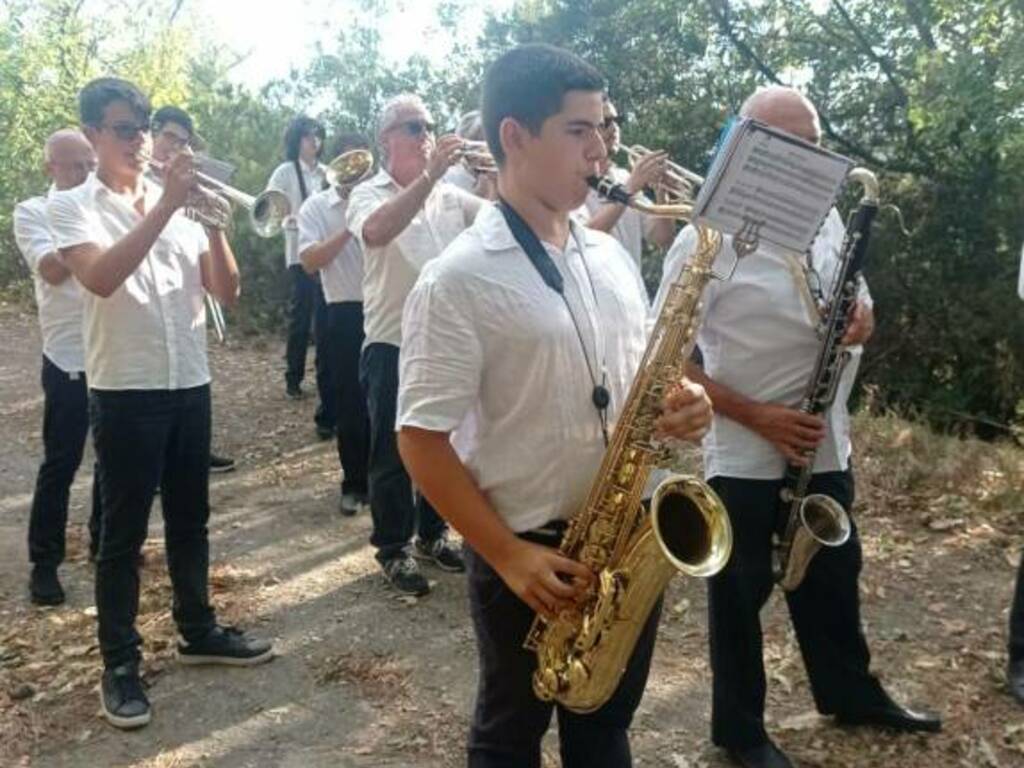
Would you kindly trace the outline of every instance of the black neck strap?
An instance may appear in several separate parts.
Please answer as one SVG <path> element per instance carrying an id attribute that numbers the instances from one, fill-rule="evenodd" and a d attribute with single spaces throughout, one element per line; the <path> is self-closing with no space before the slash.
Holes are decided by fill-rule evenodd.
<path id="1" fill-rule="evenodd" d="M 581 349 L 593 387 L 591 399 L 598 413 L 605 445 L 609 443 L 607 424 L 607 412 L 610 402 L 610 394 L 605 385 L 603 370 L 599 384 L 584 341 L 580 326 L 565 295 L 564 277 L 536 234 L 523 218 L 503 199 L 499 197 L 496 205 L 503 215 L 513 236 L 547 286 L 560 296 L 573 323 Z M 595 305 L 597 300 L 596 291 L 591 284 L 594 295 Z"/>

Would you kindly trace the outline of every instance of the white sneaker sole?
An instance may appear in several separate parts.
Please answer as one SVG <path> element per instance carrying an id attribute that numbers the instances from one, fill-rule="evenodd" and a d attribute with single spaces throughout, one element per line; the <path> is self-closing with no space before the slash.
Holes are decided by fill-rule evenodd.
<path id="1" fill-rule="evenodd" d="M 214 665 L 247 667 L 259 665 L 269 661 L 275 656 L 272 648 L 261 654 L 250 657 L 235 657 L 208 655 L 202 655 L 184 654 L 179 651 L 177 655 L 180 663 L 186 665 Z"/>
<path id="2" fill-rule="evenodd" d="M 101 710 L 102 716 L 113 726 L 123 730 L 130 730 L 140 728 L 150 723 L 151 719 L 151 709 L 143 714 L 132 717 L 125 717 L 116 715 L 110 712 L 106 708 L 101 686 L 100 696 Z"/>

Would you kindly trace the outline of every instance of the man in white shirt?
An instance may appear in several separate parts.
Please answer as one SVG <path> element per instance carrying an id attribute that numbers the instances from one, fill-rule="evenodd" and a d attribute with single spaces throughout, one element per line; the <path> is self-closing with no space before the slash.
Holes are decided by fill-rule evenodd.
<path id="1" fill-rule="evenodd" d="M 472 227 L 424 269 L 405 307 L 398 420 L 402 455 L 416 483 L 465 539 L 470 603 L 480 662 L 478 694 L 468 744 L 469 768 L 540 768 L 540 743 L 557 708 L 562 765 L 568 768 L 624 768 L 631 764 L 628 729 L 646 682 L 660 609 L 652 611 L 614 695 L 592 714 L 578 714 L 535 697 L 530 683 L 538 659 L 522 645 L 536 612 L 551 616 L 586 589 L 594 574 L 556 549 L 568 519 L 583 506 L 605 451 L 605 426 L 621 409 L 645 349 L 647 300 L 636 277 L 636 267 L 612 237 L 581 227 L 569 217 L 587 195 L 587 181 L 607 154 L 599 133 L 603 80 L 598 72 L 571 53 L 545 45 L 526 45 L 504 54 L 488 69 L 483 88 L 483 113 L 488 142 L 498 167 L 499 206 L 486 206 Z M 667 400 L 658 426 L 661 434 L 694 442 L 710 423 L 710 405 L 701 388 L 683 381 Z M 474 431 L 457 456 L 450 435 L 471 417 Z"/>
<path id="2" fill-rule="evenodd" d="M 665 249 L 671 244 L 675 233 L 674 220 L 650 216 L 622 204 L 605 199 L 594 190 L 590 190 L 580 215 L 588 227 L 609 233 L 619 241 L 639 268 L 641 268 L 644 240 L 650 242 L 660 249 Z M 620 134 L 621 117 L 612 102 L 606 98 L 603 109 L 603 119 L 601 133 L 610 157 L 601 164 L 600 173 L 622 184 L 633 194 L 638 194 L 647 188 L 656 186 L 665 171 L 666 155 L 662 152 L 651 153 L 636 163 L 631 172 L 614 164 L 611 159 L 620 149 Z"/>
<path id="3" fill-rule="evenodd" d="M 367 465 L 369 448 L 369 426 L 365 394 L 359 380 L 359 361 L 365 335 L 362 296 L 363 258 L 359 243 L 348 228 L 347 211 L 351 188 L 334 186 L 312 195 L 303 205 L 298 214 L 300 261 L 308 274 L 319 274 L 327 310 L 328 324 L 325 354 L 329 357 L 333 377 L 332 388 L 336 395 L 335 410 L 337 421 L 337 449 L 342 472 L 340 511 L 345 516 L 355 515 L 360 507 L 368 503 Z M 342 134 L 337 141 L 336 156 L 355 149 L 367 149 L 370 143 L 360 134 Z"/>
<path id="4" fill-rule="evenodd" d="M 167 164 L 177 154 L 190 148 L 196 139 L 192 118 L 185 110 L 171 105 L 160 107 L 154 114 L 152 120 L 153 147 L 152 152 L 153 158 L 161 164 Z M 225 473 L 235 470 L 235 459 L 216 454 L 211 449 L 210 458 L 210 473 Z M 159 171 L 152 168 L 148 173 L 158 184 L 162 183 Z"/>
<path id="5" fill-rule="evenodd" d="M 816 331 L 818 316 L 813 289 L 830 291 L 845 233 L 837 212 L 832 211 L 813 245 L 808 263 L 798 256 L 764 246 L 738 262 L 729 281 L 711 283 L 704 296 L 704 319 L 697 336 L 704 369 L 690 365 L 691 376 L 706 387 L 716 412 L 704 445 L 705 476 L 728 508 L 735 542 L 729 564 L 709 581 L 709 633 L 713 680 L 712 741 L 727 750 L 734 763 L 749 768 L 785 768 L 792 764 L 764 731 L 765 680 L 759 612 L 772 591 L 771 534 L 786 521 L 775 519 L 786 462 L 804 463 L 806 450 L 817 449 L 810 493 L 827 493 L 849 512 L 854 496 L 847 404 L 863 344 L 874 329 L 870 298 L 864 286 L 843 341 L 854 355 L 841 378 L 834 405 L 824 418 L 803 413 L 797 407 L 810 378 L 822 343 Z M 893 702 L 870 671 L 870 653 L 861 629 L 858 592 L 861 550 L 855 527 L 846 545 L 822 548 L 813 558 L 801 586 L 785 594 L 818 710 L 846 723 L 882 725 L 902 730 L 935 731 L 941 726 L 937 716 L 905 710 Z M 744 104 L 742 113 L 816 144 L 821 137 L 817 113 L 804 97 L 792 89 L 775 87 L 760 90 Z M 684 229 L 666 258 L 657 307 L 696 249 L 694 229 Z M 722 254 L 732 255 L 731 239 L 726 237 Z"/>
<path id="6" fill-rule="evenodd" d="M 413 502 L 413 489 L 396 447 L 395 428 L 399 351 L 402 341 L 402 313 L 405 301 L 423 266 L 433 259 L 472 222 L 483 201 L 440 180 L 458 158 L 462 140 L 452 134 L 435 141 L 433 120 L 421 99 L 408 93 L 391 98 L 382 111 L 377 136 L 382 156 L 382 170 L 353 190 L 348 209 L 349 227 L 363 245 L 364 263 L 363 295 L 365 340 L 359 371 L 367 397 L 371 430 L 368 472 L 373 529 L 371 540 L 387 579 L 398 591 L 413 595 L 425 595 L 430 589 L 412 554 L 450 572 L 464 569 L 459 551 L 448 538 L 446 524 L 421 495 Z M 414 531 L 418 534 L 414 547 L 409 547 Z"/>
<path id="7" fill-rule="evenodd" d="M 47 199 L 51 193 L 80 186 L 95 166 L 95 155 L 84 135 L 76 130 L 60 130 L 49 137 L 44 147 L 45 172 L 52 182 L 50 193 L 20 202 L 12 213 L 15 240 L 32 274 L 43 344 L 42 381 L 44 396 L 43 442 L 44 458 L 38 472 L 31 509 L 28 535 L 29 557 L 32 567 L 29 587 L 31 602 L 40 605 L 59 605 L 66 599 L 56 572 L 65 555 L 65 538 L 70 488 L 82 458 L 88 431 L 87 391 L 82 334 L 82 299 L 80 286 L 60 259 L 46 214 Z M 89 528 L 91 553 L 98 543 L 99 502 L 97 481 L 94 477 Z"/>
<path id="8" fill-rule="evenodd" d="M 209 600 L 208 484 L 210 429 L 209 377 L 206 350 L 204 289 L 226 306 L 235 303 L 239 290 L 238 266 L 222 231 L 205 230 L 180 213 L 197 181 L 193 158 L 180 153 L 165 171 L 163 188 L 144 179 L 145 155 L 149 149 L 149 101 L 135 85 L 117 78 L 101 78 L 86 85 L 79 94 L 82 128 L 97 153 L 98 169 L 79 187 L 52 195 L 47 210 L 61 258 L 84 289 L 84 332 L 92 430 L 100 468 L 102 512 L 101 538 L 96 568 L 96 597 L 99 643 L 104 662 L 100 699 L 104 717 L 117 728 L 136 728 L 150 722 L 150 706 L 139 677 L 141 639 L 136 630 L 140 576 L 135 564 L 148 532 L 149 513 L 157 486 L 161 487 L 167 561 L 174 593 L 173 614 L 180 636 L 177 655 L 185 663 L 256 664 L 272 658 L 270 644 L 217 624 Z"/>
<path id="9" fill-rule="evenodd" d="M 291 284 L 288 331 L 286 345 L 286 394 L 291 400 L 305 397 L 301 385 L 304 378 L 310 328 L 314 332 L 316 381 L 319 400 L 314 419 L 318 436 L 322 439 L 329 439 L 335 430 L 334 396 L 331 390 L 331 377 L 325 345 L 328 324 L 326 308 L 316 275 L 307 274 L 300 263 L 299 252 L 298 212 L 306 199 L 324 188 L 326 167 L 320 162 L 326 131 L 319 121 L 301 115 L 293 119 L 287 128 L 284 139 L 286 160 L 275 169 L 268 181 L 267 188 L 285 193 L 291 205 L 291 214 L 284 220 L 285 262 Z"/>

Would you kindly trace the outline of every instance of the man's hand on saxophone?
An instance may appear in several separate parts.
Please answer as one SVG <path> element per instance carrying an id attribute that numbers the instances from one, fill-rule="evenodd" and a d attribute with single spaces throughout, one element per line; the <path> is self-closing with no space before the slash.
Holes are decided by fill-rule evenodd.
<path id="1" fill-rule="evenodd" d="M 550 620 L 584 593 L 590 585 L 594 577 L 587 567 L 562 555 L 554 548 L 511 537 L 506 556 L 492 560 L 492 565 L 508 587 L 537 613 Z"/>
<path id="2" fill-rule="evenodd" d="M 662 415 L 656 420 L 656 436 L 663 439 L 670 438 L 695 443 L 699 442 L 710 427 L 712 416 L 711 401 L 703 386 L 685 378 L 664 398 Z"/>

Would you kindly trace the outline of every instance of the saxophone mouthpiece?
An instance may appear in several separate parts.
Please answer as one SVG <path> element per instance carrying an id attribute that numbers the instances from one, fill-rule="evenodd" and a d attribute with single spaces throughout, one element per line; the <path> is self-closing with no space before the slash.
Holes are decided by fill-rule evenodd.
<path id="1" fill-rule="evenodd" d="M 608 200 L 628 206 L 632 203 L 633 197 L 623 185 L 615 182 L 610 178 L 606 176 L 595 176 L 588 177 L 587 181 L 588 185 Z"/>

